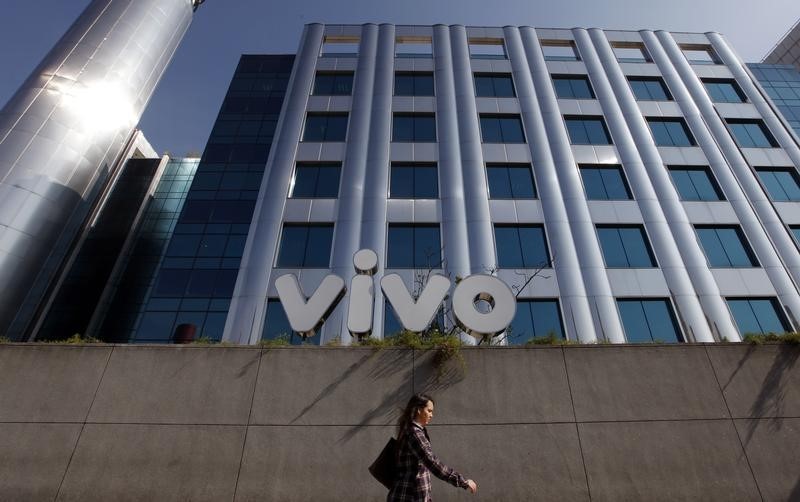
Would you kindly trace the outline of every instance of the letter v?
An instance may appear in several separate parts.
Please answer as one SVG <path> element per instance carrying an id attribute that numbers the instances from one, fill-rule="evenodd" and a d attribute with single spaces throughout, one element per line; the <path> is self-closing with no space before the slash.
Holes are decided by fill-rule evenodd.
<path id="1" fill-rule="evenodd" d="M 445 298 L 451 284 L 449 279 L 439 274 L 432 274 L 416 302 L 412 298 L 401 277 L 397 274 L 388 274 L 381 279 L 381 287 L 385 296 L 391 304 L 398 319 L 404 328 L 412 332 L 417 333 L 424 331 L 430 324 L 440 305 Z M 390 335 L 384 332 L 384 336 Z"/>
<path id="2" fill-rule="evenodd" d="M 338 276 L 333 274 L 326 276 L 311 297 L 307 299 L 302 291 L 295 275 L 286 273 L 275 281 L 275 286 L 292 329 L 304 337 L 313 336 L 315 332 L 324 322 L 337 305 L 345 293 L 346 289 L 344 280 Z"/>

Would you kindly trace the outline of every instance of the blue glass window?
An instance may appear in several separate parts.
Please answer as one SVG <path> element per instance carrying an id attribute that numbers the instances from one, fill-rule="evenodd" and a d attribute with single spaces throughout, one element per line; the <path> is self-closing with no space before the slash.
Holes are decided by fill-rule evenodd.
<path id="1" fill-rule="evenodd" d="M 545 337 L 551 334 L 560 340 L 565 338 L 562 320 L 558 301 L 553 299 L 518 299 L 516 313 L 510 325 L 510 330 L 506 339 L 509 345 L 523 344 L 537 337 Z"/>
<path id="2" fill-rule="evenodd" d="M 667 299 L 618 299 L 617 302 L 621 317 L 623 326 L 628 343 L 649 343 L 653 342 L 674 343 L 682 342 L 682 338 L 675 314 Z"/>
<path id="3" fill-rule="evenodd" d="M 392 141 L 399 142 L 436 142 L 436 128 L 435 115 L 431 114 L 399 114 L 394 114 L 393 121 Z"/>
<path id="4" fill-rule="evenodd" d="M 348 118 L 348 113 L 308 113 L 303 137 L 303 141 L 330 142 L 340 142 L 345 140 L 347 130 Z"/>
<path id="5" fill-rule="evenodd" d="M 798 183 L 797 174 L 793 168 L 788 168 L 756 167 L 755 169 L 761 181 L 769 194 L 771 199 L 775 201 L 800 201 L 800 186 Z"/>
<path id="6" fill-rule="evenodd" d="M 694 146 L 696 143 L 688 127 L 682 118 L 646 118 L 653 136 L 656 146 L 674 146 L 683 147 Z"/>
<path id="7" fill-rule="evenodd" d="M 321 268 L 328 268 L 329 264 L 333 232 L 333 225 L 302 225 L 286 224 L 283 229 L 277 263 L 276 267 L 291 268 L 298 267 Z"/>
<path id="8" fill-rule="evenodd" d="M 290 198 L 336 198 L 338 195 L 341 166 L 340 163 L 298 163 L 296 167 L 294 178 L 290 187 Z"/>
<path id="9" fill-rule="evenodd" d="M 395 74 L 395 84 L 394 93 L 398 96 L 434 96 L 434 77 L 432 73 L 418 72 L 399 72 Z"/>
<path id="10" fill-rule="evenodd" d="M 553 75 L 553 81 L 557 97 L 569 99 L 594 99 L 595 95 L 587 76 L 579 75 Z"/>
<path id="11" fill-rule="evenodd" d="M 495 225 L 495 240 L 497 248 L 498 268 L 542 268 L 551 266 L 543 225 Z"/>
<path id="12" fill-rule="evenodd" d="M 531 199 L 536 197 L 536 192 L 530 165 L 526 164 L 486 164 L 489 193 L 490 198 L 495 199 Z"/>
<path id="13" fill-rule="evenodd" d="M 624 176 L 621 165 L 580 165 L 580 171 L 587 197 L 590 200 L 624 200 L 631 199 L 631 194 Z"/>
<path id="14" fill-rule="evenodd" d="M 392 163 L 391 167 L 390 198 L 425 199 L 433 199 L 438 198 L 438 177 L 436 165 L 429 163 Z"/>
<path id="15" fill-rule="evenodd" d="M 711 267 L 757 267 L 758 263 L 752 251 L 746 242 L 743 234 L 738 226 L 696 226 L 697 235 Z"/>
<path id="16" fill-rule="evenodd" d="M 314 95 L 351 95 L 353 83 L 353 72 L 317 72 L 314 83 L 313 92 Z"/>
<path id="17" fill-rule="evenodd" d="M 417 268 L 422 269 L 441 268 L 441 243 L 439 225 L 389 224 L 388 237 L 387 268 Z"/>
<path id="18" fill-rule="evenodd" d="M 480 117 L 480 124 L 483 143 L 525 143 L 525 138 L 521 120 L 519 115 L 486 115 L 482 114 Z"/>
<path id="19" fill-rule="evenodd" d="M 279 299 L 272 298 L 267 301 L 266 315 L 261 340 L 272 340 L 283 339 L 292 345 L 298 345 L 302 343 L 302 339 L 297 333 L 292 330 L 284 309 Z"/>
<path id="20" fill-rule="evenodd" d="M 798 243 L 800 243 L 800 225 L 792 225 L 789 227 L 793 236 Z"/>
<path id="21" fill-rule="evenodd" d="M 669 173 L 681 199 L 689 201 L 708 201 L 725 200 L 722 192 L 709 170 L 707 166 L 668 166 Z"/>
<path id="22" fill-rule="evenodd" d="M 515 97 L 515 92 L 511 74 L 475 74 L 474 78 L 476 91 L 476 96 L 481 97 Z"/>
<path id="23" fill-rule="evenodd" d="M 779 307 L 778 302 L 773 298 L 726 298 L 727 302 L 735 320 L 740 334 L 777 333 L 787 332 L 791 329 Z"/>
<path id="24" fill-rule="evenodd" d="M 777 142 L 767 128 L 763 121 L 756 119 L 726 119 L 727 124 L 739 147 L 744 148 L 770 148 L 779 147 Z"/>
<path id="25" fill-rule="evenodd" d="M 646 237 L 644 230 L 641 226 L 620 226 L 598 225 L 597 230 L 605 262 L 607 267 L 632 268 L 644 268 L 655 267 L 656 263 Z"/>
<path id="26" fill-rule="evenodd" d="M 610 135 L 602 117 L 582 116 L 565 116 L 565 121 L 569 135 L 572 144 L 607 145 L 612 144 Z"/>
<path id="27" fill-rule="evenodd" d="M 573 41 L 569 40 L 541 40 L 541 47 L 545 61 L 576 61 L 580 60 L 576 47 Z"/>
<path id="28" fill-rule="evenodd" d="M 701 79 L 712 101 L 720 103 L 742 103 L 748 100 L 734 79 Z"/>
<path id="29" fill-rule="evenodd" d="M 642 101 L 670 101 L 672 98 L 662 78 L 658 77 L 628 77 L 631 88 L 636 99 Z"/>

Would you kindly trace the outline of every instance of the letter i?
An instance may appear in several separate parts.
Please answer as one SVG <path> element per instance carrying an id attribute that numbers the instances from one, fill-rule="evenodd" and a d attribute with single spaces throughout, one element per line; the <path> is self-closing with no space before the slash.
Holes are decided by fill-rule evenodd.
<path id="1" fill-rule="evenodd" d="M 370 335 L 372 330 L 374 298 L 374 283 L 373 274 L 377 271 L 378 261 L 377 253 L 368 249 L 362 249 L 355 253 L 353 260 L 357 275 L 352 278 L 351 282 L 347 324 L 349 332 L 355 337 L 359 339 Z"/>

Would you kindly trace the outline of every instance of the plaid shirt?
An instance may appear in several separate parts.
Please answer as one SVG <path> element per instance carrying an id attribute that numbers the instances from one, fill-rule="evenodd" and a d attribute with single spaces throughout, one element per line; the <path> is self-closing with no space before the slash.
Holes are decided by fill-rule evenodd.
<path id="1" fill-rule="evenodd" d="M 464 477 L 451 468 L 443 464 L 432 452 L 430 441 L 427 430 L 413 422 L 409 428 L 399 441 L 397 471 L 397 476 L 393 487 L 387 497 L 387 502 L 431 502 L 431 472 L 439 478 L 457 487 L 467 488 L 467 483 Z"/>

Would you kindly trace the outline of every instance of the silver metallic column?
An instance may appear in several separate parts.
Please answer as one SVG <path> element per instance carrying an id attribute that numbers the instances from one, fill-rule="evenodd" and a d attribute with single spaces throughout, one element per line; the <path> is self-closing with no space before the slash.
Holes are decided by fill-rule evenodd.
<path id="1" fill-rule="evenodd" d="M 53 48 L 0 113 L 0 292 L 0 333 L 16 340 L 25 332 L 33 311 L 92 202 L 87 199 L 97 185 L 105 180 L 129 139 L 154 89 L 191 21 L 194 4 L 189 0 L 94 0 Z"/>
<path id="2" fill-rule="evenodd" d="M 621 71 L 609 71 L 618 96 L 626 95 L 620 101 L 642 158 L 644 166 L 651 181 L 690 278 L 714 333 L 719 337 L 734 341 L 739 340 L 739 334 L 708 265 L 703 251 L 699 245 L 695 231 L 665 168 L 663 160 L 650 138 L 649 127 L 641 115 L 634 99 L 625 82 Z M 666 54 L 651 31 L 640 31 L 641 36 L 648 52 L 672 89 L 672 82 L 680 81 Z"/>
<path id="3" fill-rule="evenodd" d="M 379 257 L 378 269 L 375 275 L 377 281 L 384 276 L 386 251 L 387 217 L 387 197 L 389 182 L 389 153 L 391 137 L 392 100 L 394 77 L 395 26 L 390 24 L 382 24 L 379 28 L 374 81 L 374 89 L 367 158 L 367 170 L 365 176 L 363 223 L 361 237 L 361 248 L 374 250 Z M 376 294 L 373 312 L 373 332 L 383 333 L 383 302 L 382 295 Z"/>
<path id="4" fill-rule="evenodd" d="M 434 75 L 436 98 L 436 115 L 440 181 L 440 195 L 442 207 L 442 237 L 447 271 L 456 276 L 465 277 L 470 274 L 469 246 L 460 147 L 456 95 L 449 27 L 444 25 L 435 25 L 433 29 Z"/>
<path id="5" fill-rule="evenodd" d="M 774 247 L 766 228 L 774 228 L 779 219 L 734 141 L 716 111 L 701 82 L 687 61 L 678 45 L 669 32 L 657 31 L 656 36 L 680 77 L 680 81 L 668 82 L 674 93 L 689 126 L 707 158 L 712 171 L 726 195 L 755 253 L 773 285 L 784 307 L 788 309 L 793 323 L 800 317 L 800 298 L 788 271 L 799 270 L 795 265 L 784 266 Z M 750 195 L 753 205 L 748 200 Z"/>
<path id="6" fill-rule="evenodd" d="M 348 278 L 354 275 L 353 256 L 359 248 L 362 220 L 371 118 L 371 114 L 378 33 L 378 26 L 374 24 L 364 24 L 361 31 L 359 55 L 354 81 L 344 161 L 342 167 L 340 191 L 332 254 L 332 272 L 343 278 Z M 343 343 L 348 343 L 350 337 L 347 325 L 347 314 L 342 314 L 341 319 L 340 337 Z M 348 292 L 337 310 L 341 313 L 346 313 L 349 300 Z M 328 322 L 337 322 L 335 314 Z"/>
<path id="7" fill-rule="evenodd" d="M 664 170 L 663 164 L 644 120 L 633 97 L 611 47 L 602 31 L 597 29 L 590 30 L 591 34 L 583 29 L 574 29 L 575 40 L 583 58 L 622 163 L 628 176 L 655 254 L 675 303 L 680 317 L 691 340 L 699 342 L 713 342 L 714 340 L 680 253 L 643 162 L 643 156 L 649 166 L 649 171 Z M 665 186 L 671 184 L 665 173 L 658 179 L 663 192 Z M 688 227 L 688 218 L 684 215 L 683 225 Z"/>
<path id="8" fill-rule="evenodd" d="M 469 237 L 468 243 L 470 255 L 471 273 L 484 273 L 497 267 L 493 230 L 489 208 L 488 191 L 481 145 L 481 139 L 469 47 L 465 27 L 458 25 L 450 27 L 456 102 L 458 119 L 460 148 L 467 226 Z"/>
<path id="9" fill-rule="evenodd" d="M 238 343 L 258 343 L 262 330 L 270 278 L 280 235 L 288 188 L 293 173 L 296 148 L 300 140 L 305 117 L 306 104 L 314 78 L 317 59 L 323 39 L 324 25 L 312 24 L 305 26 L 284 102 L 256 204 L 237 279 L 222 340 Z"/>
<path id="10" fill-rule="evenodd" d="M 564 134 L 558 105 L 549 82 L 549 74 L 538 44 L 538 38 L 533 28 L 506 26 L 504 30 L 505 41 L 512 67 L 512 72 L 517 91 L 523 123 L 528 136 L 528 142 L 533 162 L 533 169 L 543 210 L 546 231 L 552 253 L 555 258 L 553 263 L 564 313 L 567 332 L 582 342 L 591 343 L 596 342 L 598 338 L 576 248 L 570 229 L 571 223 L 554 161 L 554 153 L 566 163 L 570 162 L 571 154 L 569 143 Z M 606 330 L 622 333 L 615 309 Z M 560 129 L 563 134 L 548 136 L 548 128 Z M 610 296 L 610 288 L 606 279 L 606 285 Z M 543 84 L 543 78 L 547 78 L 547 83 Z M 535 88 L 534 79 L 538 82 Z"/>
<path id="11" fill-rule="evenodd" d="M 525 27 L 520 29 L 528 58 L 532 65 L 532 74 L 552 155 L 555 173 L 564 195 L 564 202 L 569 220 L 566 225 L 571 231 L 589 301 L 596 314 L 596 329 L 598 339 L 605 339 L 615 343 L 625 343 L 625 337 L 603 257 L 583 190 L 583 187 L 559 106 L 538 38 L 534 29 Z M 557 256 L 556 263 L 563 257 Z M 536 168 L 541 166 L 537 163 Z"/>

